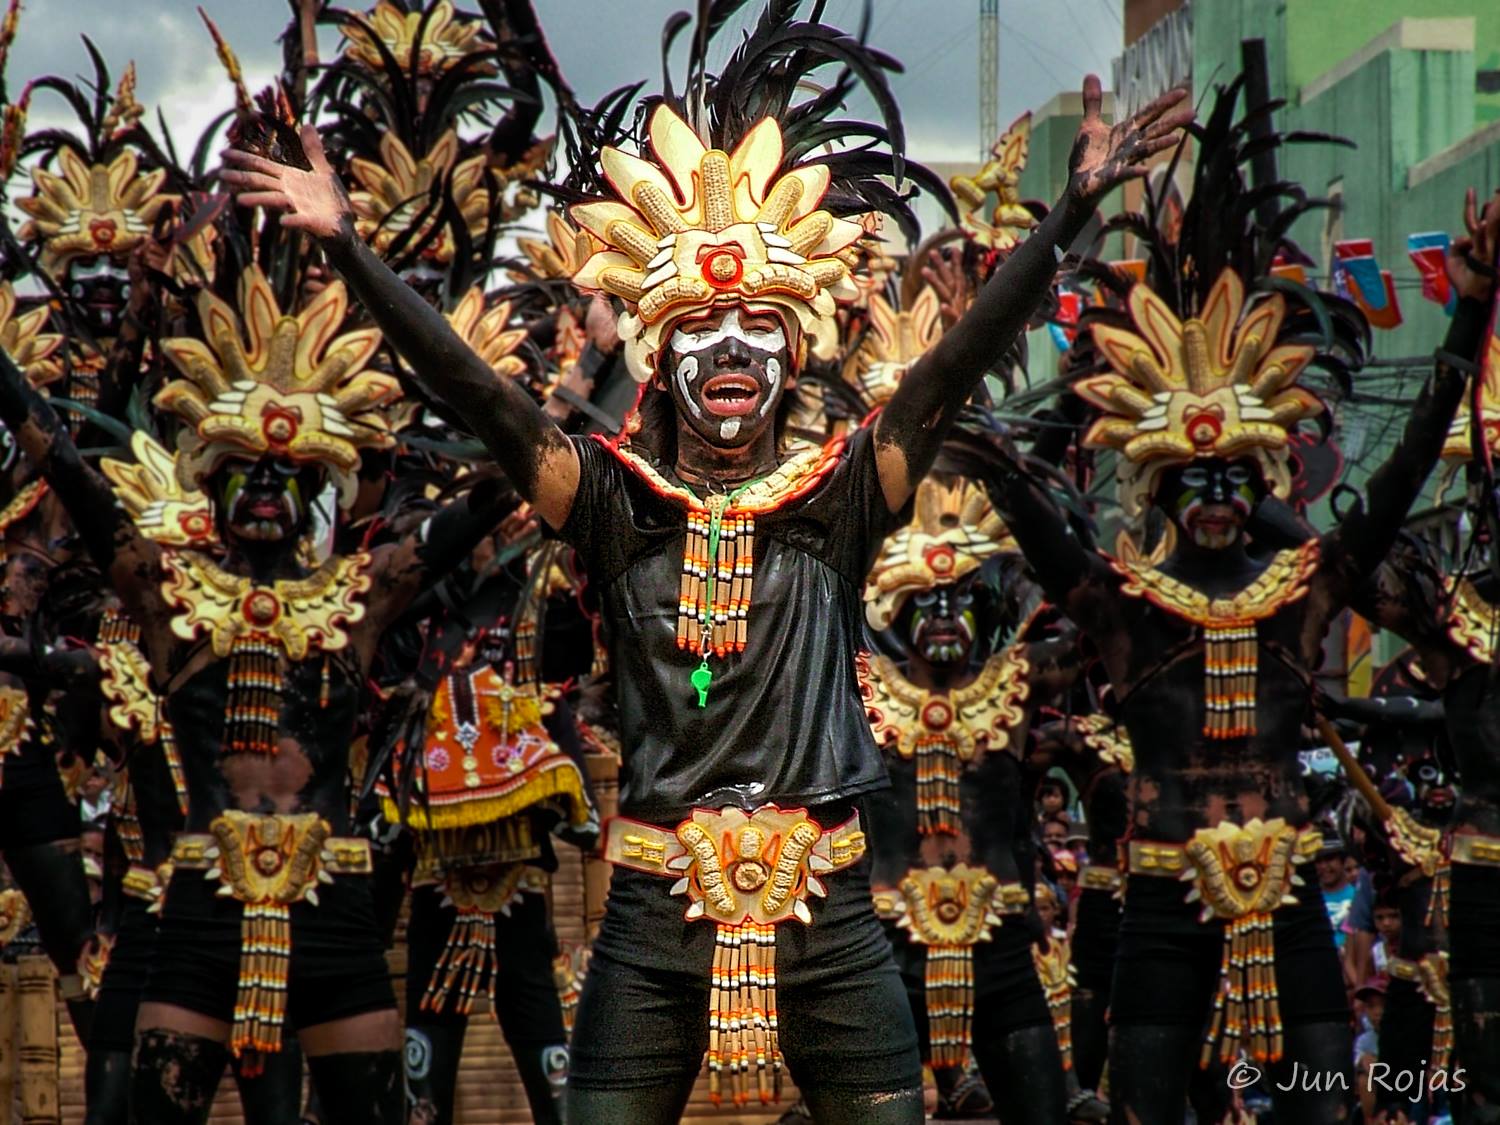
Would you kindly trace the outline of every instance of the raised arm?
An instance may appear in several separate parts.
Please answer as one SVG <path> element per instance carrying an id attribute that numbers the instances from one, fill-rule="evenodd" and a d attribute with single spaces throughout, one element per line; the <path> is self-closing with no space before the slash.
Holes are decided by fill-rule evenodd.
<path id="1" fill-rule="evenodd" d="M 157 547 L 138 533 L 130 517 L 118 503 L 107 479 L 83 460 L 61 420 L 5 352 L 0 349 L 0 417 L 30 462 L 37 468 L 57 496 L 96 564 L 106 573 L 124 601 L 134 609 L 145 586 L 155 580 Z"/>
<path id="2" fill-rule="evenodd" d="M 1474 373 L 1488 325 L 1494 289 L 1494 264 L 1500 244 L 1500 191 L 1490 202 L 1481 220 L 1476 214 L 1472 189 L 1467 200 L 1466 219 L 1469 235 L 1452 243 L 1446 266 L 1460 297 L 1445 340 L 1436 354 L 1436 370 L 1418 398 L 1397 447 L 1369 479 L 1365 501 L 1324 538 L 1325 573 L 1336 586 L 1334 604 L 1345 605 L 1360 581 L 1374 572 L 1389 551 L 1439 457 L 1453 417 L 1461 401 L 1468 374 Z"/>
<path id="3" fill-rule="evenodd" d="M 1117 185 L 1145 173 L 1148 158 L 1178 142 L 1178 131 L 1192 119 L 1191 109 L 1177 107 L 1187 96 L 1186 90 L 1171 90 L 1128 120 L 1110 128 L 1099 118 L 1102 96 L 1098 77 L 1088 75 L 1083 91 L 1085 114 L 1070 158 L 1068 187 L 1045 220 L 1016 248 L 983 287 L 962 317 L 908 372 L 876 423 L 877 459 L 882 488 L 890 509 L 898 511 L 930 468 L 949 428 L 982 377 L 1006 352 L 1047 293 L 1059 260 L 1085 226 L 1100 199 Z"/>
<path id="4" fill-rule="evenodd" d="M 383 552 L 377 561 L 376 582 L 381 595 L 373 601 L 379 606 L 379 617 L 371 623 L 380 628 L 400 618 L 416 598 L 468 558 L 476 546 L 516 510 L 519 500 L 507 481 L 491 477 L 476 484 L 467 493 L 445 505 L 413 533 Z"/>
<path id="5" fill-rule="evenodd" d="M 1102 626 L 1104 609 L 1112 586 L 1110 571 L 1098 553 L 1081 541 L 1056 503 L 1033 476 L 1008 455 L 1001 459 L 1000 468 L 984 481 L 994 506 L 1001 512 L 1048 599 L 1086 632 L 1095 632 Z"/>
<path id="6" fill-rule="evenodd" d="M 317 130 L 309 124 L 300 135 L 312 170 L 306 171 L 237 150 L 226 151 L 222 182 L 239 190 L 239 202 L 246 206 L 262 206 L 284 212 L 283 225 L 309 232 L 318 239 L 327 256 L 389 340 L 412 367 L 421 386 L 463 417 L 542 519 L 556 530 L 566 521 L 577 487 L 580 466 L 572 445 L 518 382 L 500 377 L 461 340 L 443 316 L 385 265 L 355 233 L 349 202 L 324 153 Z"/>

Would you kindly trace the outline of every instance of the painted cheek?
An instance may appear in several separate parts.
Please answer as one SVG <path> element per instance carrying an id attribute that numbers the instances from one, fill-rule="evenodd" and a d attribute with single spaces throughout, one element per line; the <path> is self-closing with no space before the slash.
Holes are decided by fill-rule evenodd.
<path id="1" fill-rule="evenodd" d="M 1247 484 L 1240 484 L 1236 489 L 1232 497 L 1232 503 L 1235 509 L 1243 515 L 1248 516 L 1254 506 L 1255 496 L 1253 489 Z"/>

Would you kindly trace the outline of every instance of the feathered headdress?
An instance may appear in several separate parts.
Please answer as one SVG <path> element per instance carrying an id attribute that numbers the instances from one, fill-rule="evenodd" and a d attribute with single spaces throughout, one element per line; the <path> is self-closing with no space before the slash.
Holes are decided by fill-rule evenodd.
<path id="1" fill-rule="evenodd" d="M 42 245 L 41 266 L 56 278 L 73 258 L 106 255 L 123 259 L 151 233 L 153 223 L 161 209 L 178 198 L 161 192 L 167 173 L 162 169 L 140 174 L 136 153 L 124 148 L 110 162 L 89 164 L 71 147 L 62 147 L 57 154 L 61 177 L 38 166 L 31 171 L 35 194 L 17 201 L 17 205 L 31 217 L 17 233 L 21 241 L 39 241 Z"/>
<path id="2" fill-rule="evenodd" d="M 213 516 L 208 499 L 202 492 L 185 488 L 179 479 L 176 455 L 171 454 L 147 433 L 136 429 L 131 436 L 131 450 L 137 460 L 133 463 L 107 458 L 101 458 L 100 468 L 112 484 L 114 492 L 143 535 L 163 545 L 201 547 L 214 541 L 216 534 Z"/>
<path id="3" fill-rule="evenodd" d="M 239 277 L 238 312 L 206 290 L 198 295 L 198 309 L 204 339 L 179 337 L 162 340 L 163 352 L 184 377 L 171 382 L 156 395 L 155 405 L 177 414 L 190 424 L 180 437 L 179 477 L 185 487 L 198 489 L 225 457 L 238 456 L 253 460 L 267 454 L 328 468 L 340 490 L 341 504 L 352 503 L 360 448 L 388 448 L 393 442 L 380 408 L 400 396 L 399 384 L 391 377 L 364 368 L 380 344 L 380 331 L 372 328 L 339 334 L 349 305 L 344 285 L 336 280 L 312 298 L 298 315 L 283 314 L 260 267 L 250 266 Z"/>
<path id="4" fill-rule="evenodd" d="M 913 593 L 956 582 L 978 569 L 986 559 L 1017 548 L 1000 516 L 994 511 L 982 486 L 964 478 L 945 480 L 930 476 L 922 481 L 916 492 L 914 517 L 910 524 L 888 537 L 866 583 L 864 594 L 866 620 L 874 630 L 882 630 L 890 626 L 905 598 Z"/>
<path id="5" fill-rule="evenodd" d="M 844 362 L 843 378 L 859 391 L 869 407 L 882 406 L 893 394 L 907 368 L 934 345 L 942 334 L 939 299 L 931 287 L 923 287 L 909 309 L 898 311 L 882 296 L 872 296 L 869 306 L 869 330 Z"/>
<path id="6" fill-rule="evenodd" d="M 910 233 L 916 226 L 903 194 L 880 179 L 883 174 L 917 183 L 951 207 L 947 191 L 927 169 L 904 162 L 904 131 L 886 76 L 900 65 L 856 38 L 816 21 L 795 21 L 799 0 L 769 4 L 716 76 L 707 72 L 707 46 L 745 4 L 742 0 L 703 6 L 688 55 L 686 91 L 679 97 L 668 76 L 661 100 L 652 100 L 640 157 L 607 143 L 596 154 L 603 180 L 589 181 L 596 153 L 571 150 L 575 185 L 611 198 L 572 207 L 574 221 L 605 245 L 573 277 L 579 288 L 609 292 L 628 302 L 619 326 L 630 371 L 644 382 L 676 320 L 718 306 L 741 304 L 770 311 L 804 332 L 813 354 L 831 359 L 837 340 L 833 301 L 855 297 L 844 256 L 864 232 L 851 218 L 872 210 L 887 211 Z M 863 84 L 881 110 L 884 125 L 832 119 L 858 82 Z M 611 95 L 598 112 L 617 127 L 636 88 Z M 663 38 L 665 54 L 690 20 L 684 13 L 669 21 Z M 808 77 L 827 64 L 840 67 L 833 84 L 824 90 Z M 581 123 L 576 136 L 596 139 L 610 130 L 591 120 Z M 858 138 L 862 144 L 836 151 L 838 142 Z M 818 149 L 830 149 L 814 163 L 806 159 Z"/>
<path id="7" fill-rule="evenodd" d="M 347 39 L 347 55 L 372 70 L 380 70 L 386 61 L 381 49 L 404 69 L 427 78 L 437 78 L 476 51 L 495 46 L 482 21 L 464 19 L 458 15 L 449 0 L 439 0 L 430 6 L 407 10 L 391 0 L 382 0 L 362 19 L 347 17 L 340 28 Z M 494 73 L 494 67 L 490 64 L 485 73 Z"/>
<path id="8" fill-rule="evenodd" d="M 55 356 L 64 341 L 63 335 L 43 332 L 50 317 L 50 310 L 45 303 L 17 316 L 17 298 L 12 283 L 8 281 L 0 283 L 0 346 L 23 372 L 33 387 L 40 388 L 57 380 L 63 374 L 60 362 Z"/>
<path id="9" fill-rule="evenodd" d="M 1287 307 L 1281 294 L 1272 294 L 1243 315 L 1246 289 L 1236 273 L 1223 270 L 1198 315 L 1180 322 L 1163 300 L 1142 283 L 1131 289 L 1128 303 L 1135 331 L 1098 323 L 1092 327 L 1094 343 L 1113 370 L 1075 382 L 1074 391 L 1102 412 L 1083 439 L 1086 447 L 1115 449 L 1120 455 L 1118 470 L 1120 500 L 1128 517 L 1141 516 L 1163 469 L 1199 458 L 1255 458 L 1272 493 L 1284 499 L 1290 492 L 1289 435 L 1301 421 L 1321 415 L 1323 403 L 1295 382 L 1315 354 L 1313 346 L 1275 344 Z"/>
<path id="10" fill-rule="evenodd" d="M 1278 263 L 1308 261 L 1287 234 L 1297 219 L 1329 202 L 1308 197 L 1296 183 L 1278 182 L 1252 189 L 1241 171 L 1255 153 L 1272 152 L 1286 140 L 1338 142 L 1340 138 L 1310 134 L 1279 135 L 1269 127 L 1268 107 L 1251 107 L 1245 120 L 1234 121 L 1244 77 L 1221 89 L 1208 120 L 1189 127 L 1198 147 L 1192 196 L 1179 224 L 1169 220 L 1165 201 L 1173 189 L 1175 162 L 1167 165 L 1158 189 L 1146 193 L 1147 214 L 1123 213 L 1105 222 L 1099 237 L 1123 230 L 1135 236 L 1146 260 L 1146 281 L 1132 284 L 1106 263 L 1086 261 L 1078 272 L 1099 285 L 1101 300 L 1085 309 L 1067 362 L 1078 396 L 1101 412 L 1085 434 L 1084 446 L 1116 450 L 1118 495 L 1127 517 L 1141 517 L 1163 469 L 1199 458 L 1247 458 L 1255 460 L 1271 492 L 1284 499 L 1292 492 L 1290 438 L 1302 422 L 1325 414 L 1324 402 L 1304 382 L 1309 368 L 1317 368 L 1348 386 L 1349 373 L 1363 364 L 1369 327 L 1350 302 L 1272 273 Z"/>
<path id="11" fill-rule="evenodd" d="M 573 277 L 582 290 L 602 290 L 625 299 L 632 308 L 619 321 L 628 364 L 637 381 L 647 381 L 671 327 L 684 316 L 720 306 L 739 304 L 777 312 L 789 326 L 801 328 L 815 354 L 831 355 L 837 343 L 834 296 L 854 297 L 845 263 L 836 255 L 860 238 L 863 228 L 817 208 L 830 182 L 827 168 L 814 163 L 777 175 L 784 153 L 779 123 L 769 117 L 755 126 L 730 153 L 708 148 L 677 114 L 663 104 L 652 113 L 647 141 L 657 164 L 610 147 L 600 153 L 605 172 L 620 200 L 576 205 L 572 217 L 607 248 L 594 254 Z"/>

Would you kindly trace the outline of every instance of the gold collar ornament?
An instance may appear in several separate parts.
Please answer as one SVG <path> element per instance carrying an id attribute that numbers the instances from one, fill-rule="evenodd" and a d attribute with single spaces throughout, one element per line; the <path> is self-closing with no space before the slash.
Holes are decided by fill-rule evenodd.
<path id="1" fill-rule="evenodd" d="M 399 385 L 394 378 L 364 368 L 381 342 L 378 328 L 339 333 L 349 306 L 344 283 L 335 280 L 315 296 L 295 315 L 282 313 L 264 273 L 253 264 L 240 275 L 237 312 L 205 289 L 197 298 L 204 339 L 178 337 L 162 340 L 163 352 L 184 377 L 168 383 L 155 397 L 156 406 L 177 414 L 189 424 L 179 439 L 178 477 L 185 489 L 201 489 L 204 481 L 228 456 L 254 461 L 269 454 L 295 463 L 319 465 L 330 472 L 345 507 L 353 502 L 361 448 L 389 449 L 393 440 L 380 409 L 400 396 Z"/>
<path id="2" fill-rule="evenodd" d="M 250 578 L 227 573 L 205 556 L 190 551 L 171 551 L 161 557 L 166 576 L 162 586 L 164 601 L 176 611 L 170 624 L 174 634 L 187 642 L 207 633 L 216 656 L 230 659 L 224 753 L 276 753 L 280 726 L 283 676 L 282 659 L 298 662 L 317 652 L 325 655 L 323 705 L 327 704 L 328 677 L 327 654 L 345 649 L 349 643 L 348 627 L 364 619 L 363 597 L 371 587 L 368 553 L 332 557 L 313 574 L 301 579 L 275 581 L 269 586 L 256 585 Z"/>
<path id="3" fill-rule="evenodd" d="M 834 299 L 853 300 L 846 263 L 838 256 L 862 237 L 862 226 L 818 209 L 831 181 L 827 165 L 809 164 L 782 171 L 784 152 L 779 122 L 768 117 L 749 130 L 731 153 L 707 148 L 689 125 L 663 104 L 650 117 L 647 148 L 654 161 L 605 146 L 599 154 L 604 171 L 619 199 L 574 205 L 572 219 L 606 247 L 592 255 L 572 279 L 580 290 L 612 293 L 630 305 L 618 323 L 627 364 L 636 381 L 647 382 L 676 322 L 684 317 L 736 305 L 777 314 L 789 328 L 801 328 L 814 355 L 831 359 L 839 345 Z"/>
<path id="4" fill-rule="evenodd" d="M 1086 747 L 1094 751 L 1102 763 L 1128 773 L 1133 771 L 1134 763 L 1133 748 L 1128 731 L 1123 724 L 1106 714 L 1096 713 L 1091 715 L 1070 717 L 1070 723 L 1080 734 Z"/>
<path id="5" fill-rule="evenodd" d="M 732 490 L 702 499 L 690 490 L 663 477 L 654 466 L 625 447 L 602 443 L 657 494 L 685 509 L 687 528 L 680 584 L 676 638 L 677 648 L 696 652 L 702 660 L 690 677 L 700 707 L 706 707 L 713 674 L 707 661 L 710 654 L 720 658 L 745 651 L 753 590 L 755 517 L 776 510 L 809 494 L 837 467 L 845 442 L 840 436 L 824 446 L 807 449 L 783 462 L 773 473 Z"/>
<path id="6" fill-rule="evenodd" d="M 1023 644 L 1015 644 L 991 656 L 973 681 L 951 691 L 930 691 L 911 684 L 888 656 L 859 656 L 856 672 L 875 740 L 894 750 L 901 758 L 916 761 L 918 831 L 923 835 L 958 835 L 961 831 L 960 784 L 963 770 L 983 753 L 1011 749 L 1011 733 L 1024 719 L 1031 667 Z"/>
<path id="7" fill-rule="evenodd" d="M 1120 592 L 1128 596 L 1143 598 L 1168 613 L 1198 625 L 1204 634 L 1205 696 L 1204 738 L 1219 740 L 1253 737 L 1256 733 L 1259 652 L 1258 623 L 1303 598 L 1321 557 L 1317 539 L 1276 553 L 1260 576 L 1238 593 L 1216 598 L 1159 571 L 1144 560 L 1110 559 L 1112 568 L 1125 579 Z"/>
<path id="8" fill-rule="evenodd" d="M 61 277 L 72 260 L 106 255 L 121 261 L 146 240 L 160 211 L 179 197 L 160 192 L 166 177 L 165 168 L 138 174 L 138 159 L 134 150 L 125 147 L 108 163 L 91 164 L 66 143 L 56 150 L 61 178 L 41 167 L 32 168 L 34 195 L 16 201 L 18 206 L 31 217 L 16 234 L 22 242 L 38 241 L 42 244 L 41 265 L 53 278 Z"/>
<path id="9" fill-rule="evenodd" d="M 1460 576 L 1453 591 L 1448 611 L 1447 632 L 1450 639 L 1462 648 L 1478 663 L 1493 665 L 1497 644 L 1500 639 L 1500 608 L 1493 605 L 1481 595 L 1470 579 Z"/>
<path id="10" fill-rule="evenodd" d="M 1227 267 L 1213 285 L 1199 314 L 1182 322 L 1146 284 L 1135 284 L 1127 298 L 1135 332 L 1098 323 L 1092 327 L 1094 343 L 1112 370 L 1078 380 L 1073 389 L 1102 413 L 1084 436 L 1084 446 L 1116 450 L 1119 501 L 1129 519 L 1141 518 L 1164 469 L 1200 458 L 1254 459 L 1271 493 L 1285 500 L 1291 489 L 1289 437 L 1302 420 L 1316 417 L 1324 408 L 1318 398 L 1295 383 L 1316 352 L 1312 346 L 1275 344 L 1287 307 L 1280 293 L 1260 300 L 1245 314 L 1245 284 Z"/>
<path id="11" fill-rule="evenodd" d="M 1255 1062 L 1277 1062 L 1283 1055 L 1283 1030 L 1280 1017 L 1275 964 L 1272 912 L 1295 901 L 1290 888 L 1303 883 L 1293 869 L 1310 858 L 1322 841 L 1317 830 L 1298 830 L 1279 818 L 1263 822 L 1258 817 L 1241 826 L 1228 822 L 1200 830 L 1182 847 L 1187 863 L 1179 878 L 1194 883 L 1187 901 L 1204 903 L 1199 921 L 1225 920 L 1224 963 L 1199 1066 L 1208 1067 L 1217 1042 L 1220 1062 L 1231 1063 L 1243 1048 Z"/>
<path id="12" fill-rule="evenodd" d="M 3 769 L 6 758 L 18 753 L 34 727 L 29 708 L 29 698 L 25 690 L 8 686 L 0 686 L 0 782 L 3 782 Z"/>
<path id="13" fill-rule="evenodd" d="M 670 892 L 688 897 L 687 921 L 709 920 L 717 926 L 709 1003 L 708 1063 L 711 1101 L 721 1103 L 727 1085 L 734 1104 L 744 1106 L 755 1092 L 763 1105 L 779 1099 L 783 1062 L 778 1043 L 775 961 L 776 927 L 790 920 L 812 924 L 808 896 L 826 897 L 822 877 L 854 864 L 867 849 L 857 814 L 837 827 L 825 830 L 800 809 L 783 810 L 771 804 L 750 812 L 731 807 L 719 810 L 697 809 L 673 831 L 618 816 L 607 824 L 605 855 L 610 862 L 660 876 L 677 877 Z"/>

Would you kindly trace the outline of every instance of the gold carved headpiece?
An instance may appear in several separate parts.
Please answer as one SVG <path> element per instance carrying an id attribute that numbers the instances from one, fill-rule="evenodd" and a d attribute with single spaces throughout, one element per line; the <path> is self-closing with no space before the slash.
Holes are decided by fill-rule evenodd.
<path id="1" fill-rule="evenodd" d="M 0 284 L 0 346 L 23 372 L 33 388 L 41 388 L 61 377 L 62 367 L 56 355 L 64 340 L 62 335 L 42 332 L 50 316 L 49 306 L 42 304 L 17 316 L 17 298 L 12 284 L 7 281 Z"/>
<path id="2" fill-rule="evenodd" d="M 131 435 L 131 450 L 136 460 L 132 463 L 109 458 L 102 458 L 99 467 L 112 484 L 114 492 L 142 534 L 158 543 L 169 546 L 202 547 L 215 540 L 215 525 L 208 499 L 202 492 L 184 487 L 178 477 L 177 458 L 146 433 L 137 429 Z"/>
<path id="3" fill-rule="evenodd" d="M 869 306 L 870 331 L 845 361 L 843 374 L 846 381 L 859 388 L 871 406 L 883 406 L 890 398 L 908 367 L 935 344 L 942 334 L 939 299 L 931 287 L 923 287 L 909 310 L 898 311 L 882 296 L 872 296 Z"/>
<path id="4" fill-rule="evenodd" d="M 1478 412 L 1484 442 L 1492 458 L 1500 454 L 1500 335 L 1490 339 L 1478 391 L 1479 395 Z M 1473 458 L 1475 450 L 1472 428 L 1474 416 L 1472 399 L 1466 394 L 1465 401 L 1452 422 L 1442 450 L 1442 458 L 1447 468 L 1448 484 L 1456 472 Z"/>
<path id="5" fill-rule="evenodd" d="M 199 293 L 198 307 L 205 340 L 180 336 L 162 341 L 163 351 L 184 377 L 171 382 L 155 397 L 156 406 L 174 412 L 190 423 L 180 439 L 179 477 L 185 487 L 197 489 L 225 457 L 238 456 L 253 460 L 268 454 L 329 469 L 345 506 L 352 502 L 361 448 L 388 448 L 393 440 L 380 408 L 401 395 L 396 379 L 364 368 L 381 341 L 378 329 L 370 328 L 339 334 L 349 305 L 344 283 L 335 281 L 312 298 L 299 314 L 282 313 L 262 271 L 253 265 L 240 275 L 238 312 L 207 291 Z"/>
<path id="6" fill-rule="evenodd" d="M 956 176 L 949 180 L 955 198 L 963 205 L 962 229 L 982 246 L 999 250 L 1010 250 L 1036 226 L 1037 219 L 1021 200 L 1019 182 L 1027 161 L 1031 131 L 1031 113 L 1027 112 L 1017 119 L 991 148 L 991 156 L 972 177 Z M 997 203 L 987 218 L 983 213 L 986 198 L 992 193 Z"/>
<path id="7" fill-rule="evenodd" d="M 1199 314 L 1182 322 L 1145 283 L 1133 286 L 1128 301 L 1135 331 L 1095 323 L 1093 341 L 1113 370 L 1077 381 L 1075 391 L 1102 413 L 1084 437 L 1085 446 L 1117 450 L 1119 498 L 1128 517 L 1141 516 L 1164 469 L 1200 458 L 1255 459 L 1269 490 L 1282 499 L 1290 493 L 1289 436 L 1300 421 L 1319 415 L 1324 407 L 1316 396 L 1295 384 L 1298 376 L 1315 354 L 1311 346 L 1275 344 L 1287 306 L 1279 293 L 1256 304 L 1242 317 L 1246 291 L 1238 275 L 1226 268 L 1212 287 Z"/>
<path id="8" fill-rule="evenodd" d="M 646 382 L 673 326 L 683 317 L 734 304 L 776 313 L 790 328 L 799 326 L 814 354 L 831 358 L 839 341 L 834 300 L 854 297 L 846 264 L 837 255 L 861 237 L 862 227 L 817 208 L 831 181 L 826 164 L 802 165 L 777 176 L 784 155 L 780 124 L 769 117 L 752 127 L 731 153 L 708 148 L 682 119 L 663 104 L 652 113 L 649 130 L 650 161 L 608 146 L 600 152 L 604 172 L 619 199 L 575 205 L 571 213 L 577 223 L 605 245 L 572 278 L 581 290 L 602 290 L 624 299 L 631 307 L 619 322 L 628 365 L 636 380 Z"/>
<path id="9" fill-rule="evenodd" d="M 419 243 L 440 220 L 440 208 L 433 205 L 433 193 L 447 180 L 452 203 L 474 240 L 482 239 L 489 217 L 489 193 L 484 184 L 485 158 L 481 153 L 458 163 L 459 139 L 453 130 L 446 131 L 420 160 L 414 157 L 394 132 L 385 132 L 378 145 L 383 164 L 357 157 L 351 161 L 350 170 L 360 187 L 349 194 L 357 233 L 384 257 L 393 243 L 420 221 L 420 228 L 410 234 L 408 244 Z M 454 259 L 455 246 L 445 224 L 425 247 L 422 256 L 444 267 Z"/>
<path id="10" fill-rule="evenodd" d="M 108 255 L 123 259 L 147 237 L 160 210 L 178 197 L 160 192 L 167 173 L 162 168 L 139 175 L 137 157 L 128 147 L 108 163 L 89 164 L 74 149 L 64 146 L 57 151 L 60 177 L 40 167 L 31 170 L 35 194 L 16 202 L 30 217 L 17 234 L 22 241 L 36 240 L 42 243 L 41 265 L 54 277 L 60 276 L 73 258 Z"/>
<path id="11" fill-rule="evenodd" d="M 437 0 L 423 30 L 424 10 L 408 12 L 389 0 L 381 0 L 366 16 L 369 30 L 351 18 L 340 27 L 347 40 L 346 54 L 372 70 L 383 70 L 383 60 L 370 35 L 370 30 L 405 71 L 409 72 L 415 59 L 417 74 L 435 80 L 470 53 L 495 46 L 486 34 L 484 22 L 459 19 L 450 0 Z M 492 62 L 475 69 L 477 74 L 493 74 L 496 69 Z"/>
<path id="12" fill-rule="evenodd" d="M 982 487 L 970 480 L 925 478 L 917 488 L 913 521 L 887 538 L 864 589 L 865 613 L 868 623 L 877 630 L 889 627 L 906 597 L 913 593 L 956 582 L 975 571 L 990 557 L 1017 549 L 1003 520 L 993 509 Z"/>

